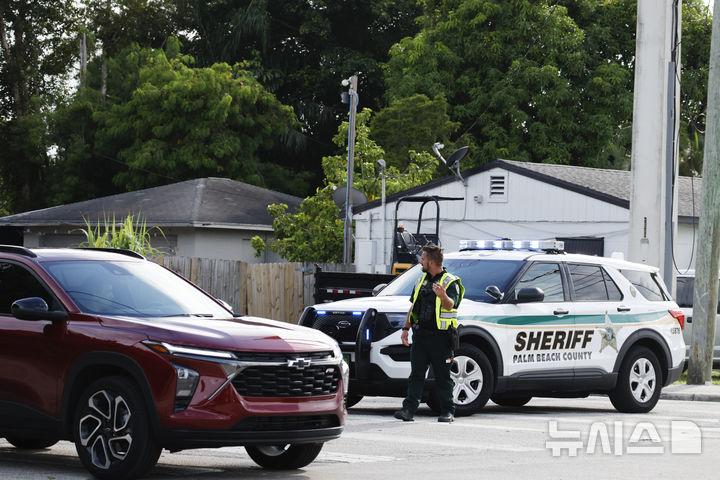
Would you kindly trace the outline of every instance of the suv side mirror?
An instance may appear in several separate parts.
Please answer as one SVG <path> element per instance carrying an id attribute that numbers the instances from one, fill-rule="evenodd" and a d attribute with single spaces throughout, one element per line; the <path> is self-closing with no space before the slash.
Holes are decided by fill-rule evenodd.
<path id="1" fill-rule="evenodd" d="M 504 297 L 504 293 L 501 292 L 498 287 L 494 285 L 490 285 L 485 289 L 485 293 L 492 297 L 497 301 L 501 301 Z"/>
<path id="2" fill-rule="evenodd" d="M 372 290 L 372 296 L 377 296 L 387 285 L 387 283 L 383 283 L 376 285 Z"/>
<path id="3" fill-rule="evenodd" d="M 59 311 L 49 311 L 49 308 L 45 300 L 39 297 L 30 297 L 17 300 L 11 304 L 11 314 L 15 317 L 22 320 L 49 320 L 53 321 L 57 320 L 61 320 L 67 317 L 67 312 L 61 310 Z"/>
<path id="4" fill-rule="evenodd" d="M 531 303 L 542 302 L 544 299 L 544 292 L 540 288 L 536 287 L 527 287 L 519 290 L 516 297 L 516 303 Z"/>

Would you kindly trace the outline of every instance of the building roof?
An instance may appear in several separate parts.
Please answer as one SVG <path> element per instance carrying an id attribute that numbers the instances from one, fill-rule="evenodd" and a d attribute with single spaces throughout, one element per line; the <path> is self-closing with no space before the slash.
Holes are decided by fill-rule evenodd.
<path id="1" fill-rule="evenodd" d="M 631 171 L 604 169 L 566 165 L 524 162 L 498 159 L 490 163 L 463 171 L 461 175 L 465 178 L 496 168 L 500 168 L 585 195 L 625 208 L 629 208 L 631 193 Z M 697 177 L 687 177 L 679 176 L 678 181 L 678 213 L 679 217 L 697 218 L 700 205 L 702 179 Z M 386 201 L 391 202 L 407 195 L 420 195 L 434 188 L 458 180 L 453 176 L 448 176 L 392 195 L 387 197 Z M 380 205 L 380 199 L 354 207 L 353 212 L 358 213 Z"/>
<path id="2" fill-rule="evenodd" d="M 301 198 L 228 179 L 211 177 L 192 180 L 53 207 L 12 215 L 0 218 L 0 226 L 47 226 L 70 225 L 85 226 L 85 218 L 92 224 L 103 223 L 105 218 L 121 221 L 129 214 L 139 214 L 150 226 L 180 227 L 233 228 L 270 227 L 273 219 L 267 211 L 267 206 L 274 203 L 285 203 L 292 211 L 302 202 Z"/>

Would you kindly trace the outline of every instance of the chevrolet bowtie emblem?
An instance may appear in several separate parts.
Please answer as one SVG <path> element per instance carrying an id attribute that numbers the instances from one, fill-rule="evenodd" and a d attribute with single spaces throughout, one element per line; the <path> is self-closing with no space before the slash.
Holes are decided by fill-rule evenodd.
<path id="1" fill-rule="evenodd" d="M 294 359 L 289 359 L 287 363 L 288 367 L 292 368 L 303 369 L 310 366 L 311 365 L 311 361 L 310 359 L 302 358 L 296 358 Z"/>

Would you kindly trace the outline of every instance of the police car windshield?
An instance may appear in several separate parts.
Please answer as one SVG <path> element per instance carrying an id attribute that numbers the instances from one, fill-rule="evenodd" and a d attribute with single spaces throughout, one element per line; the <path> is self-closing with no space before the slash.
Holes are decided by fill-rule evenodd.
<path id="1" fill-rule="evenodd" d="M 524 263 L 520 260 L 506 260 L 472 259 L 467 258 L 459 259 L 449 259 L 445 258 L 444 264 L 448 271 L 460 277 L 465 289 L 465 298 L 480 302 L 493 303 L 494 299 L 484 292 L 487 286 L 496 285 L 502 292 L 506 291 L 509 284 Z M 377 295 L 379 296 L 410 296 L 413 287 L 422 273 L 421 266 L 417 264 L 392 282 Z"/>

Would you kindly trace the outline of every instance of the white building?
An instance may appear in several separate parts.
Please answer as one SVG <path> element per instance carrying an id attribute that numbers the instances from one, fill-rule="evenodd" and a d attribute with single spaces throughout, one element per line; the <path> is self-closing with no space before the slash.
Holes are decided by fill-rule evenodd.
<path id="1" fill-rule="evenodd" d="M 501 160 L 462 172 L 465 184 L 453 175 L 390 196 L 386 199 L 384 236 L 382 223 L 383 213 L 380 199 L 353 208 L 355 223 L 355 261 L 360 271 L 387 272 L 392 262 L 392 239 L 397 201 L 404 196 L 427 195 L 462 199 L 440 201 L 439 241 L 442 247 L 449 251 L 456 250 L 460 239 L 566 239 L 566 251 L 596 254 L 607 256 L 619 251 L 627 258 L 629 222 L 629 203 L 631 196 L 631 172 L 625 171 Z M 681 176 L 678 180 L 678 233 L 674 248 L 675 264 L 680 271 L 695 267 L 698 213 L 702 179 Z M 402 202 L 397 214 L 399 224 L 412 233 L 416 233 L 420 204 Z M 423 212 L 421 233 L 434 232 L 436 215 L 434 203 L 429 203 Z"/>

